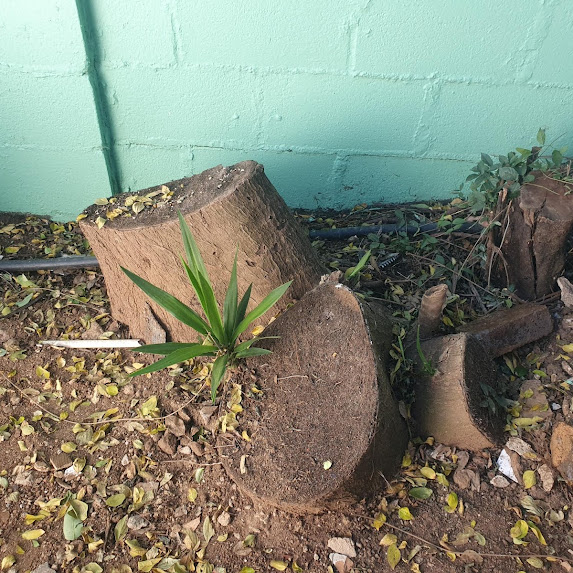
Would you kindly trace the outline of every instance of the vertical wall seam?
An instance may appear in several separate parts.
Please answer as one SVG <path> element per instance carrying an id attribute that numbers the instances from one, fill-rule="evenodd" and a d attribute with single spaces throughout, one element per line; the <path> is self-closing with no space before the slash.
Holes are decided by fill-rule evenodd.
<path id="1" fill-rule="evenodd" d="M 95 17 L 93 12 L 91 0 L 76 0 L 76 5 L 83 41 L 86 59 L 87 73 L 92 91 L 102 146 L 102 152 L 104 157 L 112 196 L 121 193 L 119 163 L 115 150 L 113 128 L 109 103 L 105 94 L 105 87 L 98 68 L 99 61 L 101 61 L 100 46 L 96 36 L 95 25 Z"/>

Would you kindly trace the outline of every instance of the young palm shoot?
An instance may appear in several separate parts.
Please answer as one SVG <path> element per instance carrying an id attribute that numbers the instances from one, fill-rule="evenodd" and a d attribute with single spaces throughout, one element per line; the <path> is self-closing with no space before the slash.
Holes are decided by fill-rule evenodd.
<path id="1" fill-rule="evenodd" d="M 162 359 L 142 369 L 133 372 L 131 376 L 150 373 L 200 356 L 215 357 L 211 372 L 211 398 L 214 403 L 218 388 L 225 375 L 227 368 L 235 364 L 238 359 L 267 354 L 271 351 L 253 346 L 258 341 L 268 337 L 257 337 L 238 343 L 239 337 L 256 320 L 274 305 L 285 293 L 292 281 L 286 283 L 271 291 L 254 309 L 247 313 L 247 309 L 251 293 L 252 283 L 239 301 L 237 278 L 237 253 L 234 261 L 229 284 L 223 304 L 223 311 L 221 315 L 207 271 L 197 245 L 187 224 L 179 211 L 179 218 L 185 253 L 182 263 L 203 312 L 203 317 L 173 296 L 126 269 L 121 267 L 128 277 L 155 302 L 180 321 L 195 330 L 203 339 L 197 343 L 166 343 L 145 345 L 137 348 L 137 352 L 164 355 Z"/>

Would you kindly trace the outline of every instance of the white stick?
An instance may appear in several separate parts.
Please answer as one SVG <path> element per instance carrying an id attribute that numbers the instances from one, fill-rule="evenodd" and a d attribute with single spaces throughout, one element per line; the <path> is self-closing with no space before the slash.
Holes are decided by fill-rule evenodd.
<path id="1" fill-rule="evenodd" d="M 39 342 L 40 345 L 69 348 L 81 349 L 128 348 L 135 348 L 141 346 L 141 343 L 136 339 L 111 339 L 109 340 L 44 340 Z"/>

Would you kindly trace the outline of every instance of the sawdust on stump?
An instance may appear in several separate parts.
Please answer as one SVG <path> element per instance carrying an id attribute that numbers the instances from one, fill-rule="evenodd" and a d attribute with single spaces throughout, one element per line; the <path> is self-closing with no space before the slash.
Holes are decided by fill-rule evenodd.
<path id="1" fill-rule="evenodd" d="M 331 503 L 366 493 L 373 479 L 383 474 L 389 478 L 396 470 L 407 443 L 407 431 L 389 387 L 387 361 L 391 332 L 389 321 L 381 306 L 363 303 L 348 289 L 339 285 L 327 284 L 314 289 L 267 328 L 264 335 L 281 337 L 266 344 L 273 354 L 249 361 L 249 368 L 237 377 L 245 393 L 255 384 L 264 392 L 263 396 L 243 399 L 243 417 L 252 442 L 237 438 L 222 437 L 220 450 L 225 468 L 243 492 L 260 501 L 294 511 L 317 511 Z"/>
<path id="2" fill-rule="evenodd" d="M 121 271 L 120 266 L 125 267 L 153 284 L 175 296 L 198 312 L 202 312 L 179 258 L 184 252 L 177 212 L 181 211 L 194 236 L 210 276 L 217 300 L 224 300 L 236 251 L 239 291 L 243 293 L 252 282 L 251 308 L 258 304 L 273 289 L 292 279 L 292 285 L 273 311 L 281 310 L 319 283 L 321 266 L 309 240 L 265 174 L 263 166 L 249 160 L 230 167 L 217 166 L 198 175 L 137 192 L 137 196 L 144 197 L 167 190 L 174 193 L 168 200 L 158 202 L 136 214 L 130 211 L 106 220 L 104 225 L 98 228 L 107 213 L 133 201 L 133 194 L 124 193 L 116 198 L 114 205 L 92 205 L 80 224 L 101 266 L 103 272 L 114 317 L 129 326 L 132 336 L 142 338 L 147 342 L 161 342 L 161 328 L 167 333 L 167 339 L 183 342 L 196 342 L 196 333 L 154 303 Z"/>

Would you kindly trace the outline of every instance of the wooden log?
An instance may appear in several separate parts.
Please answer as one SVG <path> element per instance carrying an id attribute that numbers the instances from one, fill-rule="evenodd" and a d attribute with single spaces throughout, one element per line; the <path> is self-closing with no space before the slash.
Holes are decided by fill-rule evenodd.
<path id="1" fill-rule="evenodd" d="M 492 217 L 501 220 L 501 226 L 494 227 L 489 238 L 488 255 L 492 265 L 494 283 L 500 286 L 515 285 L 515 293 L 524 300 L 534 300 L 551 293 L 564 268 L 567 238 L 573 226 L 573 184 L 565 182 L 539 172 L 533 172 L 535 180 L 522 186 L 519 197 L 508 202 L 501 196 L 497 212 Z M 507 207 L 507 215 L 500 216 Z"/>
<path id="2" fill-rule="evenodd" d="M 390 346 L 391 324 L 383 306 L 362 301 L 343 285 L 325 284 L 315 289 L 280 316 L 265 331 L 265 335 L 281 336 L 265 345 L 274 353 L 248 361 L 248 368 L 231 380 L 243 388 L 242 412 L 239 416 L 240 429 L 247 430 L 251 442 L 227 433 L 222 435 L 220 452 L 224 466 L 243 492 L 260 502 L 299 512 L 315 512 L 338 501 L 366 493 L 381 474 L 390 479 L 400 464 L 409 434 L 390 390 L 387 360 Z M 262 398 L 251 390 L 254 384 L 264 393 Z"/>
<path id="3" fill-rule="evenodd" d="M 503 434 L 504 420 L 482 405 L 486 397 L 481 385 L 485 384 L 494 390 L 498 388 L 496 369 L 490 357 L 476 338 L 465 332 L 436 338 L 421 342 L 421 354 L 411 354 L 415 361 L 418 373 L 415 389 L 415 403 L 411 411 L 421 437 L 433 436 L 438 442 L 463 449 L 476 450 L 493 447 L 499 443 Z"/>
<path id="4" fill-rule="evenodd" d="M 227 288 L 236 251 L 237 256 L 239 293 L 243 293 L 252 282 L 251 307 L 257 304 L 273 289 L 290 280 L 294 282 L 272 312 L 279 311 L 317 285 L 320 279 L 321 266 L 308 238 L 304 234 L 286 205 L 264 173 L 264 167 L 250 160 L 231 167 L 217 166 L 198 175 L 141 191 L 136 194 L 126 193 L 111 199 L 109 205 L 91 205 L 80 225 L 100 264 L 104 275 L 114 317 L 128 325 L 132 337 L 141 338 L 150 343 L 162 341 L 156 323 L 166 331 L 168 339 L 181 342 L 196 341 L 196 333 L 178 321 L 149 299 L 121 270 L 121 265 L 177 297 L 197 311 L 201 311 L 180 261 L 180 255 L 184 253 L 177 213 L 181 211 L 192 232 L 204 259 L 218 301 L 222 303 Z M 265 324 L 269 316 L 262 318 L 260 323 Z"/>

